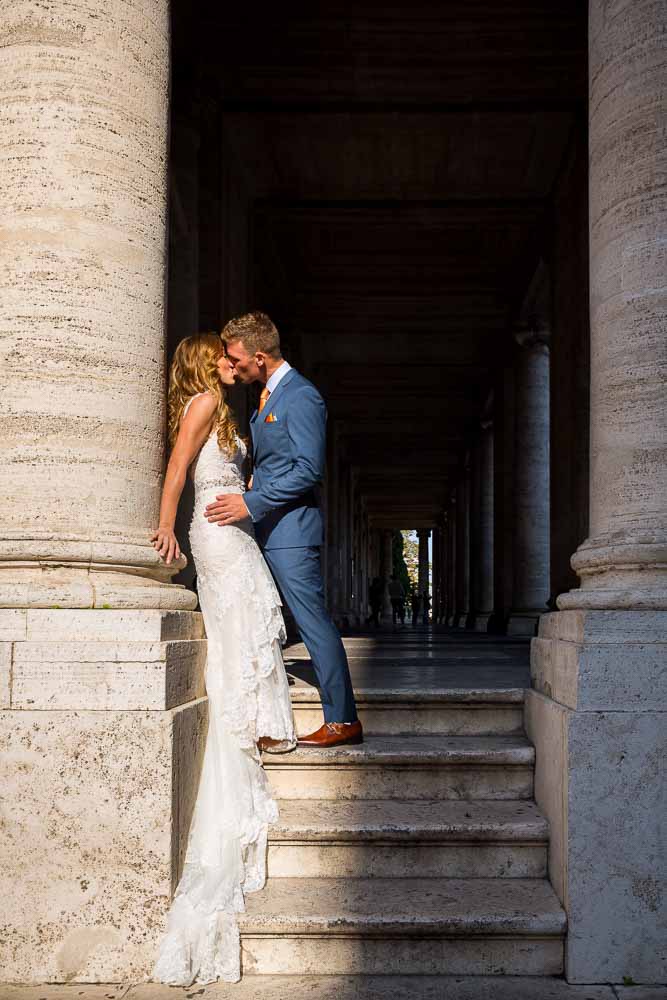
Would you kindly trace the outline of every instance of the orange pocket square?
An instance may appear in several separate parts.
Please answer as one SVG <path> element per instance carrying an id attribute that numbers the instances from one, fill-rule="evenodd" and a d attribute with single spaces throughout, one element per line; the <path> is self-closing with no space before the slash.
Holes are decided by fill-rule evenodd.
<path id="1" fill-rule="evenodd" d="M 264 420 L 265 423 L 268 423 L 277 422 L 277 418 L 275 414 L 271 411 L 266 418 Z"/>

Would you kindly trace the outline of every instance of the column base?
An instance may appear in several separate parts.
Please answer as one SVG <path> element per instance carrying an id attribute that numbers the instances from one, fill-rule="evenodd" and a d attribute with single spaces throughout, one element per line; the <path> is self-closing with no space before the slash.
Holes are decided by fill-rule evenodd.
<path id="1" fill-rule="evenodd" d="M 510 613 L 506 631 L 507 635 L 532 637 L 537 634 L 538 623 L 542 612 L 538 610 L 528 610 L 524 611 L 514 611 Z"/>
<path id="2" fill-rule="evenodd" d="M 72 566 L 68 565 L 0 564 L 0 608 L 113 609 L 144 609 L 193 611 L 197 606 L 197 595 L 180 584 L 171 584 L 168 579 L 187 564 L 183 558 L 170 566 L 168 574 L 157 569 L 153 572 L 138 568 L 102 565 Z"/>
<path id="3" fill-rule="evenodd" d="M 475 631 L 487 633 L 489 626 L 492 616 L 492 611 L 487 613 L 480 613 L 475 616 L 472 627 Z"/>
<path id="4" fill-rule="evenodd" d="M 532 643 L 531 670 L 534 685 L 526 700 L 526 730 L 536 749 L 535 797 L 550 823 L 549 875 L 568 914 L 569 930 L 566 945 L 566 977 L 572 983 L 621 982 L 626 975 L 639 984 L 667 981 L 667 932 L 661 900 L 665 850 L 661 826 L 664 813 L 664 761 L 667 754 L 665 722 L 667 706 L 667 678 L 655 666 L 667 661 L 667 612 L 606 610 L 602 611 L 562 611 L 541 616 L 539 636 Z"/>
<path id="5" fill-rule="evenodd" d="M 586 539 L 573 556 L 571 562 L 581 581 L 580 587 L 557 597 L 557 605 L 562 610 L 580 609 L 658 610 L 667 608 L 667 536 L 663 530 L 648 527 L 644 529 L 621 530 Z"/>
<path id="6" fill-rule="evenodd" d="M 465 629 L 468 618 L 469 613 L 466 611 L 458 611 L 452 616 L 451 627 L 461 629 Z"/>
<path id="7" fill-rule="evenodd" d="M 199 777 L 207 724 L 207 701 L 204 695 L 205 643 L 201 615 L 184 612 L 89 610 L 1 610 L 0 615 L 0 781 L 13 807 L 5 813 L 0 862 L 7 905 L 4 913 L 5 933 L 0 944 L 0 967 L 3 981 L 28 983 L 140 981 L 150 976 L 171 895 L 180 874 Z"/>
<path id="8" fill-rule="evenodd" d="M 337 609 L 332 612 L 332 618 L 338 629 L 346 629 L 352 627 L 352 611 L 348 609 Z"/>

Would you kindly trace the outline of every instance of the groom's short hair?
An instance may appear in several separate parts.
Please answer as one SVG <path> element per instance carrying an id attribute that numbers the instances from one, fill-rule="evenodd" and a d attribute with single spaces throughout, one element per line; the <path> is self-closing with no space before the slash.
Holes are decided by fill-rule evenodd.
<path id="1" fill-rule="evenodd" d="M 241 342 L 248 353 L 252 355 L 259 351 L 271 357 L 281 357 L 280 338 L 277 328 L 266 313 L 259 311 L 253 311 L 231 320 L 223 328 L 221 336 L 225 343 Z"/>

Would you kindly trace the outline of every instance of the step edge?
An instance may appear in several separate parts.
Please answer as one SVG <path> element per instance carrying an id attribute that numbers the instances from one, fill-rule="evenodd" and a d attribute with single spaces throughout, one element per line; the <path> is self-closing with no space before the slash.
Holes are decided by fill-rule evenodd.
<path id="1" fill-rule="evenodd" d="M 466 690 L 468 689 L 438 689 L 431 691 L 420 691 L 413 689 L 399 689 L 384 688 L 380 689 L 354 689 L 355 701 L 359 703 L 372 705 L 378 703 L 420 705 L 457 705 L 463 708 L 470 707 L 487 707 L 491 709 L 501 706 L 514 706 L 518 708 L 523 705 L 528 688 Z M 318 689 L 298 686 L 290 686 L 290 696 L 293 703 L 321 705 L 321 701 Z"/>
<path id="2" fill-rule="evenodd" d="M 377 846 L 403 844 L 418 846 L 424 844 L 502 846 L 506 845 L 521 846 L 549 846 L 549 827 L 541 827 L 528 836 L 525 830 L 506 828 L 502 830 L 475 830 L 467 834 L 463 831 L 457 830 L 450 831 L 437 828 L 426 828 L 410 831 L 396 831 L 383 829 L 325 830 L 315 832 L 294 828 L 269 831 L 268 845 L 279 844 L 304 845 L 309 844 L 351 845 L 372 844 Z"/>
<path id="3" fill-rule="evenodd" d="M 373 919 L 365 921 L 342 917 L 303 920 L 283 921 L 281 927 L 271 926 L 272 922 L 267 918 L 263 920 L 241 916 L 239 922 L 240 937 L 313 937 L 317 936 L 367 938 L 376 935 L 380 937 L 412 938 L 495 939 L 506 939 L 559 940 L 564 938 L 567 928 L 564 912 L 562 919 L 537 919 L 532 923 L 498 921 L 496 925 L 477 922 L 468 926 L 452 920 L 416 921 L 407 914 L 404 921 L 399 920 L 383 921 Z M 511 885 L 512 879 L 503 880 Z"/>
<path id="4" fill-rule="evenodd" d="M 495 767 L 510 766 L 524 767 L 533 765 L 535 761 L 535 748 L 516 748 L 512 750 L 474 751 L 443 751 L 439 754 L 411 752 L 388 754 L 380 752 L 361 759 L 339 755 L 328 757 L 322 756 L 320 751 L 308 751 L 312 758 L 310 761 L 300 757 L 291 761 L 287 759 L 277 760 L 279 756 L 290 758 L 292 754 L 278 755 L 262 754 L 262 765 L 268 770 L 307 769 L 316 767 L 321 768 L 337 767 L 342 768 L 369 768 L 373 767 L 394 768 L 419 767 L 426 769 L 458 764 Z"/>

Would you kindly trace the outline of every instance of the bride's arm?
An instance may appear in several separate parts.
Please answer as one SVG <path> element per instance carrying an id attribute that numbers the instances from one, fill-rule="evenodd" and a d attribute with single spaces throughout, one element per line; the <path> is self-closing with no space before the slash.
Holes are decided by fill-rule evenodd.
<path id="1" fill-rule="evenodd" d="M 184 418 L 182 419 L 177 438 L 168 463 L 161 498 L 159 526 L 151 537 L 152 544 L 167 565 L 180 556 L 180 548 L 174 532 L 174 526 L 178 504 L 185 482 L 188 469 L 212 430 L 212 424 L 216 409 L 216 399 L 210 394 L 206 393 L 193 399 Z"/>

